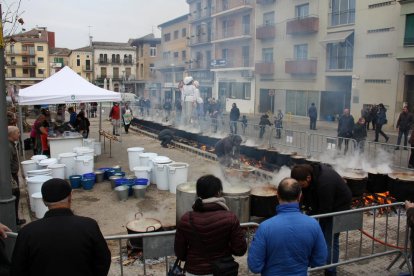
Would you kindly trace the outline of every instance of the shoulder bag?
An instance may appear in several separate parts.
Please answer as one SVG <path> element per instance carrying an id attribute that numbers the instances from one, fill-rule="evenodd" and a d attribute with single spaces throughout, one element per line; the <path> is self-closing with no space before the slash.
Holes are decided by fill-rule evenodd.
<path id="1" fill-rule="evenodd" d="M 234 259 L 231 255 L 229 256 L 221 257 L 221 258 L 211 261 L 211 263 L 213 271 L 213 275 L 216 276 L 236 276 L 238 275 L 238 271 L 239 265 Z M 196 230 L 194 225 L 193 222 L 192 216 L 192 212 L 190 212 L 189 215 L 189 221 L 194 233 L 197 237 L 200 242 L 203 246 L 203 248 L 207 248 L 206 247 L 199 234 Z"/>
<path id="2" fill-rule="evenodd" d="M 185 268 L 184 270 L 181 266 L 181 260 L 180 260 L 177 258 L 174 264 L 169 270 L 167 276 L 185 276 Z"/>

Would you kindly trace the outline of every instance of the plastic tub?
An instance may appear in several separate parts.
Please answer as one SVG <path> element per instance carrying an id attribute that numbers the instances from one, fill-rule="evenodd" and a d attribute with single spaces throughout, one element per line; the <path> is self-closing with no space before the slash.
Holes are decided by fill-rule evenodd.
<path id="1" fill-rule="evenodd" d="M 95 184 L 96 180 L 96 176 L 95 173 L 86 173 L 88 174 L 84 174 L 82 175 L 83 179 L 92 179 Z"/>
<path id="2" fill-rule="evenodd" d="M 39 166 L 43 169 L 47 168 L 50 165 L 59 163 L 57 162 L 59 161 L 55 158 L 46 158 L 48 159 L 44 159 L 40 161 L 39 162 Z"/>
<path id="3" fill-rule="evenodd" d="M 133 147 L 127 149 L 128 154 L 129 166 L 129 170 L 133 172 L 133 168 L 140 165 L 140 159 L 139 154 L 143 153 L 144 149 L 145 148 L 139 147 Z"/>
<path id="4" fill-rule="evenodd" d="M 94 159 L 92 156 L 88 156 L 86 155 L 84 156 L 78 156 L 75 158 L 76 174 L 81 175 L 88 173 L 92 173 L 94 170 Z"/>
<path id="5" fill-rule="evenodd" d="M 95 181 L 93 178 L 83 178 L 81 182 L 82 186 L 84 190 L 91 190 L 93 188 Z"/>
<path id="6" fill-rule="evenodd" d="M 80 188 L 81 186 L 82 176 L 80 175 L 73 175 L 69 177 L 69 180 L 72 188 L 75 189 Z"/>
<path id="7" fill-rule="evenodd" d="M 150 183 L 151 169 L 149 166 L 136 166 L 138 167 L 134 167 L 133 170 L 136 177 L 139 178 L 147 179 L 148 184 Z"/>
<path id="8" fill-rule="evenodd" d="M 102 155 L 101 154 L 102 150 L 101 149 L 101 144 L 102 146 L 101 142 L 94 142 L 94 152 L 96 156 Z"/>
<path id="9" fill-rule="evenodd" d="M 50 169 L 41 169 L 39 170 L 28 171 L 27 173 L 27 177 L 32 177 L 42 175 L 47 176 L 51 176 L 52 174 L 52 170 Z"/>
<path id="10" fill-rule="evenodd" d="M 24 177 L 27 177 L 27 172 L 30 171 L 37 170 L 37 162 L 34 160 L 24 160 L 26 161 L 22 161 L 21 164 L 23 169 L 23 173 Z"/>
<path id="11" fill-rule="evenodd" d="M 89 156 L 94 157 L 94 150 L 93 148 L 85 147 L 79 147 L 78 149 L 77 147 L 75 152 L 76 152 L 78 156 Z"/>
<path id="12" fill-rule="evenodd" d="M 38 192 L 41 192 L 41 188 L 44 182 L 53 178 L 51 176 L 37 175 L 39 176 L 30 177 L 26 179 L 27 183 L 28 192 L 29 196 L 30 206 L 32 211 L 34 211 L 34 203 L 32 199 L 31 195 Z"/>
<path id="13" fill-rule="evenodd" d="M 66 179 L 65 178 L 65 169 L 66 165 L 64 164 L 52 164 L 47 167 L 49 169 L 51 169 L 53 179 L 54 178 Z"/>
<path id="14" fill-rule="evenodd" d="M 31 157 L 31 160 L 35 160 L 38 166 L 37 169 L 41 169 L 40 165 L 39 164 L 40 161 L 49 158 L 45 155 L 35 155 Z"/>
<path id="15" fill-rule="evenodd" d="M 48 208 L 44 203 L 43 201 L 41 192 L 37 192 L 31 195 L 31 196 L 34 203 L 34 209 L 35 217 L 39 219 L 43 218 L 45 214 L 48 210 Z"/>
<path id="16" fill-rule="evenodd" d="M 171 193 L 176 194 L 176 188 L 179 184 L 186 183 L 188 179 L 188 170 L 189 164 L 185 163 L 175 162 L 167 165 L 168 169 L 168 182 L 169 190 Z"/>
<path id="17" fill-rule="evenodd" d="M 129 180 L 125 178 L 121 178 L 117 179 L 114 181 L 115 185 L 115 187 L 121 186 L 125 185 L 123 186 L 127 186 L 129 184 Z"/>
<path id="18" fill-rule="evenodd" d="M 140 162 L 140 164 L 136 166 L 150 166 L 150 160 L 158 155 L 157 153 L 147 152 L 148 153 L 143 153 L 139 154 Z"/>
<path id="19" fill-rule="evenodd" d="M 71 175 L 75 175 L 76 174 L 75 165 L 75 158 L 77 155 L 77 154 L 73 152 L 70 152 L 66 153 L 62 153 L 58 155 L 58 157 L 59 163 L 64 164 L 66 165 L 65 170 L 65 178 L 68 179 Z"/>
<path id="20" fill-rule="evenodd" d="M 129 187 L 125 185 L 120 185 L 122 186 L 115 187 L 115 189 L 114 189 L 116 193 L 118 198 L 120 201 L 124 201 L 128 199 L 128 193 Z"/>

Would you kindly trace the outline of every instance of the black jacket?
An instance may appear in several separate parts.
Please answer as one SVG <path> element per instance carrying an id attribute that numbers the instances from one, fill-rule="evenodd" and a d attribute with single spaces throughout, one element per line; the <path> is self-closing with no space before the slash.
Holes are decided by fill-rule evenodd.
<path id="1" fill-rule="evenodd" d="M 351 206 L 352 194 L 349 188 L 342 177 L 333 169 L 329 166 L 325 165 L 315 164 L 313 166 L 313 171 L 311 183 L 309 187 L 303 189 L 303 204 L 310 210 L 309 215 L 321 214 L 349 210 Z"/>
<path id="2" fill-rule="evenodd" d="M 12 260 L 12 276 L 53 276 L 57 275 L 62 276 L 71 276 L 75 275 L 90 276 L 102 276 L 107 275 L 110 266 L 111 258 L 110 252 L 96 221 L 90 218 L 77 216 L 69 209 L 62 208 L 50 210 L 45 214 L 44 218 L 30 223 L 21 229 L 18 234 Z"/>
<path id="3" fill-rule="evenodd" d="M 396 127 L 400 129 L 398 130 L 405 131 L 403 130 L 408 130 L 410 129 L 413 122 L 413 118 L 411 113 L 407 112 L 401 112 L 397 121 Z"/>
<path id="4" fill-rule="evenodd" d="M 351 138 L 352 136 L 352 132 L 355 124 L 354 119 L 352 115 L 347 115 L 349 116 L 342 115 L 339 120 L 338 125 L 338 136 L 342 137 Z"/>
<path id="5" fill-rule="evenodd" d="M 363 140 L 366 139 L 367 135 L 367 132 L 365 124 L 363 125 L 362 125 L 358 123 L 354 125 L 353 133 L 352 137 L 358 142 Z"/>
<path id="6" fill-rule="evenodd" d="M 171 138 L 172 140 L 173 136 L 173 132 L 169 129 L 165 129 L 161 131 L 158 136 L 158 139 L 161 140 L 168 138 L 169 139 Z"/>
<path id="7" fill-rule="evenodd" d="M 230 121 L 237 121 L 239 120 L 240 114 L 239 108 L 235 107 L 232 107 L 231 111 L 230 112 Z"/>

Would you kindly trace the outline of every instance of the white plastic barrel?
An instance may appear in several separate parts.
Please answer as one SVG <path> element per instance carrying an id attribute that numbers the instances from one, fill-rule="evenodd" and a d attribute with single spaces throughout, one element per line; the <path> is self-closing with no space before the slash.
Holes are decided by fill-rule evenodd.
<path id="1" fill-rule="evenodd" d="M 176 188 L 179 184 L 186 183 L 188 179 L 188 172 L 189 164 L 185 163 L 177 162 L 172 163 L 167 165 L 168 171 L 168 181 L 169 191 L 174 194 L 176 194 Z"/>
<path id="2" fill-rule="evenodd" d="M 37 162 L 34 160 L 24 160 L 26 161 L 22 161 L 21 164 L 23 169 L 23 173 L 24 177 L 27 177 L 27 172 L 30 171 L 37 170 Z"/>
<path id="3" fill-rule="evenodd" d="M 31 210 L 34 211 L 34 203 L 32 198 L 31 195 L 38 192 L 41 192 L 41 188 L 43 184 L 43 183 L 52 178 L 51 176 L 37 175 L 39 176 L 29 177 L 26 179 L 27 183 L 29 198 Z"/>
<path id="4" fill-rule="evenodd" d="M 58 160 L 55 158 L 46 158 L 48 159 L 44 159 L 39 162 L 39 164 L 42 169 L 46 169 L 49 165 L 58 163 Z"/>
<path id="5" fill-rule="evenodd" d="M 151 158 L 149 162 L 151 169 L 151 183 L 153 184 L 157 184 L 156 171 L 155 167 L 155 163 L 162 164 L 167 164 L 172 163 L 172 160 L 165 156 L 156 156 L 152 158 Z M 168 191 L 168 188 L 167 189 Z"/>
<path id="6" fill-rule="evenodd" d="M 41 169 L 39 170 L 35 170 L 29 171 L 27 172 L 27 176 L 25 177 L 32 177 L 40 175 L 49 176 L 53 175 L 52 174 L 52 170 L 50 169 Z"/>
<path id="7" fill-rule="evenodd" d="M 48 166 L 49 167 L 47 168 L 52 170 L 52 177 L 55 178 L 65 179 L 65 164 L 52 164 Z"/>
<path id="8" fill-rule="evenodd" d="M 134 173 L 137 178 L 143 178 L 148 179 L 148 181 L 147 185 L 151 184 L 150 183 L 151 169 L 149 166 L 138 166 L 133 168 Z"/>
<path id="9" fill-rule="evenodd" d="M 77 175 L 82 175 L 88 173 L 92 173 L 94 170 L 94 158 L 88 155 L 83 155 L 85 156 L 79 156 L 75 157 L 75 170 Z"/>
<path id="10" fill-rule="evenodd" d="M 102 151 L 101 150 L 101 144 L 102 146 L 101 142 L 94 142 L 94 152 L 95 156 L 100 156 Z"/>
<path id="11" fill-rule="evenodd" d="M 150 160 L 154 157 L 158 156 L 158 154 L 157 153 L 147 152 L 145 153 L 140 153 L 139 156 L 140 164 L 136 166 L 147 166 L 151 167 L 151 163 Z"/>
<path id="12" fill-rule="evenodd" d="M 69 179 L 69 176 L 75 175 L 76 174 L 75 167 L 75 158 L 77 155 L 77 154 L 73 152 L 70 152 L 66 153 L 62 153 L 58 155 L 59 163 L 64 164 L 65 164 L 65 179 Z"/>
<path id="13" fill-rule="evenodd" d="M 139 154 L 143 153 L 144 149 L 145 148 L 139 147 L 133 147 L 127 149 L 128 154 L 129 166 L 129 170 L 133 172 L 133 168 L 139 166 L 140 164 L 140 159 Z"/>
<path id="14" fill-rule="evenodd" d="M 76 152 L 78 156 L 86 156 L 86 155 L 94 157 L 94 150 L 93 148 L 85 147 L 77 147 L 75 152 Z"/>
<path id="15" fill-rule="evenodd" d="M 155 182 L 159 190 L 169 190 L 168 181 L 168 169 L 167 165 L 173 162 L 172 161 L 172 160 L 167 157 L 163 156 L 157 156 L 152 159 L 153 164 L 153 168 L 152 171 L 155 172 Z"/>
<path id="16" fill-rule="evenodd" d="M 48 208 L 44 203 L 42 199 L 42 195 L 41 192 L 37 192 L 33 194 L 32 193 L 31 197 L 34 204 L 34 209 L 35 217 L 39 219 L 43 218 L 45 214 L 48 210 Z"/>
<path id="17" fill-rule="evenodd" d="M 89 139 L 83 139 L 83 147 L 87 147 L 93 149 L 94 149 L 94 145 L 95 139 L 91 138 L 87 138 Z"/>

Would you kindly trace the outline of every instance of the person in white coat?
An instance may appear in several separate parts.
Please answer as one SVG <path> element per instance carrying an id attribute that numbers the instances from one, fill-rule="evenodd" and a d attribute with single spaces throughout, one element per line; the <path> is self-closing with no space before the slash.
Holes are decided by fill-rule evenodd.
<path id="1" fill-rule="evenodd" d="M 184 85 L 182 89 L 182 95 L 181 93 L 184 110 L 184 116 L 183 121 L 184 125 L 186 125 L 191 124 L 192 120 L 193 110 L 196 105 L 196 92 L 197 88 L 193 85 L 193 78 L 190 76 L 184 78 Z"/>

